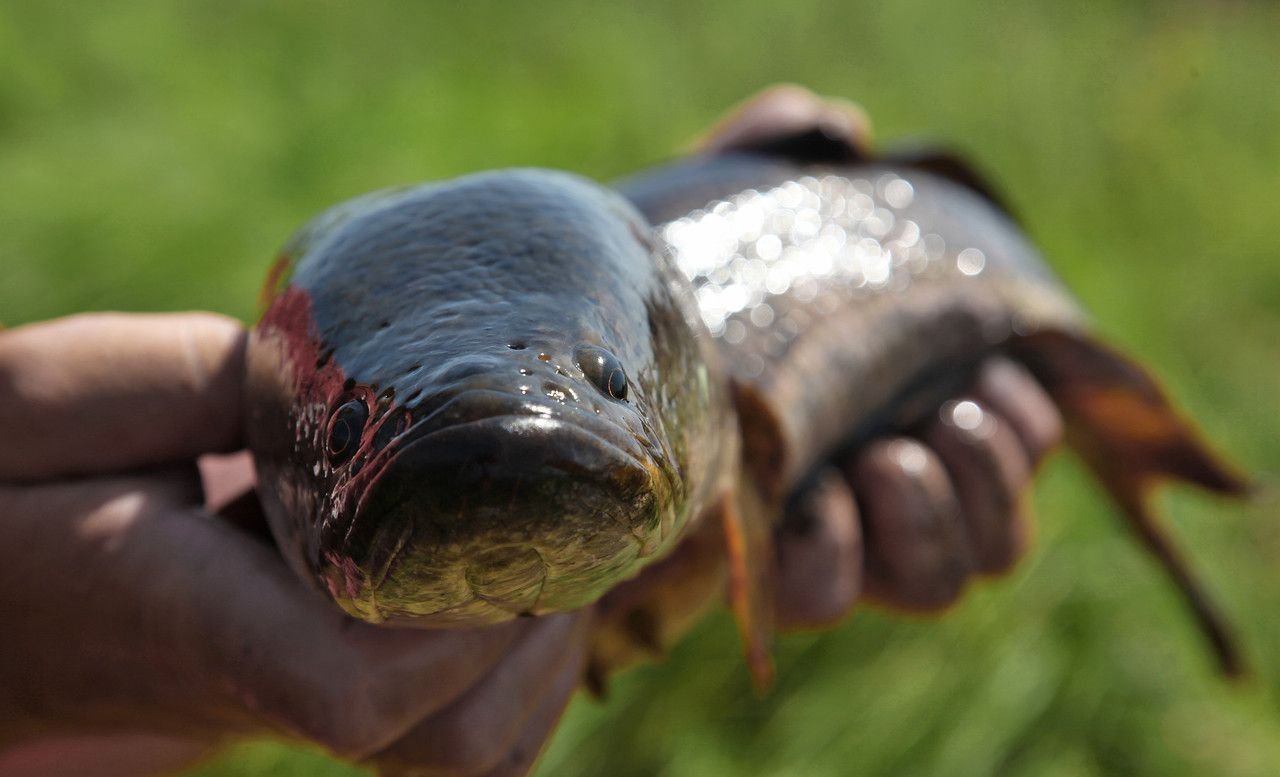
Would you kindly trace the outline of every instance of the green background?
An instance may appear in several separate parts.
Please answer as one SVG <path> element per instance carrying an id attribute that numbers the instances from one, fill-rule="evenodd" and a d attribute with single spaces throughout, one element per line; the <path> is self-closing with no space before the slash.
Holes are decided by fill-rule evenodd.
<path id="1" fill-rule="evenodd" d="M 671 155 L 727 107 L 765 84 L 788 79 L 865 104 L 882 139 L 943 138 L 988 170 L 1108 338 L 1151 364 L 1222 449 L 1267 480 L 1280 462 L 1280 14 L 1275 4 L 1235 2 L 929 3 L 889 3 L 366 3 L 0 4 L 0 319 L 10 325 L 85 309 L 215 309 L 249 319 L 269 257 L 296 225 L 327 204 L 373 188 L 509 165 L 556 166 L 607 179 Z M 636 670 L 616 683 L 606 703 L 577 700 L 543 761 L 542 775 L 1265 775 L 1280 768 L 1280 530 L 1276 493 L 1241 508 L 1180 491 L 1163 500 L 1177 534 L 1236 621 L 1255 672 L 1244 685 L 1221 682 L 1158 568 L 1137 550 L 1074 460 L 1060 455 L 1037 484 L 1039 543 L 1011 577 L 977 587 L 942 620 L 907 620 L 864 611 L 829 635 L 784 638 L 779 647 L 780 683 L 768 700 L 754 701 L 728 619 L 716 616 L 662 665 Z M 256 742 L 231 749 L 194 775 L 357 774 L 309 750 Z"/>

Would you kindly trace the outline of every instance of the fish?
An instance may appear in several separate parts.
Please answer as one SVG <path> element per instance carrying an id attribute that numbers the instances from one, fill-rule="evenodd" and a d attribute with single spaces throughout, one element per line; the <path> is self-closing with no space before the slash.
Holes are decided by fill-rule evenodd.
<path id="1" fill-rule="evenodd" d="M 290 565 L 354 617 L 374 623 L 433 628 L 475 626 L 595 605 L 600 609 L 588 685 L 671 642 L 724 593 L 736 614 L 751 672 L 762 689 L 771 681 L 773 531 L 822 467 L 879 437 L 916 427 L 965 386 L 984 359 L 1000 354 L 1026 366 L 1066 418 L 1068 440 L 1181 591 L 1226 673 L 1239 674 L 1244 665 L 1225 621 L 1162 529 L 1149 496 L 1164 481 L 1183 481 L 1224 495 L 1245 496 L 1249 481 L 1213 453 L 1147 370 L 1096 338 L 1081 306 L 1058 280 L 984 177 L 954 155 L 928 150 L 874 153 L 859 136 L 814 125 L 662 165 L 607 186 L 561 171 L 515 168 L 379 192 L 338 205 L 309 222 L 284 246 L 268 280 L 247 355 L 248 434 L 271 530 Z"/>

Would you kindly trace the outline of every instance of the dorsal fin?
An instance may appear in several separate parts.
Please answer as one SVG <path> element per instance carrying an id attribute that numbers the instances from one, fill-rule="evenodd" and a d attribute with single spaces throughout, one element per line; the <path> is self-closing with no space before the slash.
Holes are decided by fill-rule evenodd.
<path id="1" fill-rule="evenodd" d="M 990 182 L 987 176 L 952 149 L 936 145 L 908 143 L 896 145 L 879 159 L 890 164 L 907 166 L 927 172 L 963 186 L 979 194 L 996 206 L 1015 222 L 1021 222 L 1004 198 Z"/>

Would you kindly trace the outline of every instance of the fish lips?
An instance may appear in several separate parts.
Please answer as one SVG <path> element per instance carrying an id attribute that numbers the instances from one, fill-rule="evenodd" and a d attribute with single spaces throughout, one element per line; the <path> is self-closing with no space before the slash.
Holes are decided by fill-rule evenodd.
<path id="1" fill-rule="evenodd" d="M 325 571 L 331 593 L 349 612 L 367 620 L 412 620 L 417 625 L 465 625 L 500 621 L 519 615 L 574 609 L 593 601 L 611 586 L 633 574 L 670 533 L 674 510 L 669 477 L 647 449 L 605 418 L 556 417 L 540 406 L 530 408 L 408 432 L 367 490 L 345 536 L 321 553 L 331 561 Z M 493 410 L 489 398 L 482 397 L 486 410 Z"/>

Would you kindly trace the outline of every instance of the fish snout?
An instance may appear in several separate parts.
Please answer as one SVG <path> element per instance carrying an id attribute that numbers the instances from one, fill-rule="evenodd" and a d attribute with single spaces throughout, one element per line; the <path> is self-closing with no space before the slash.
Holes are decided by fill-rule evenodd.
<path id="1" fill-rule="evenodd" d="M 672 524 L 669 486 L 659 466 L 644 446 L 598 423 L 525 412 L 488 414 L 495 409 L 493 396 L 476 396 L 476 421 L 458 411 L 457 422 L 417 435 L 410 431 L 362 503 L 332 565 L 330 591 L 352 613 L 367 620 L 412 619 L 420 623 L 463 624 L 494 622 L 520 615 L 574 609 L 589 603 L 637 571 L 643 560 L 656 552 Z"/>

